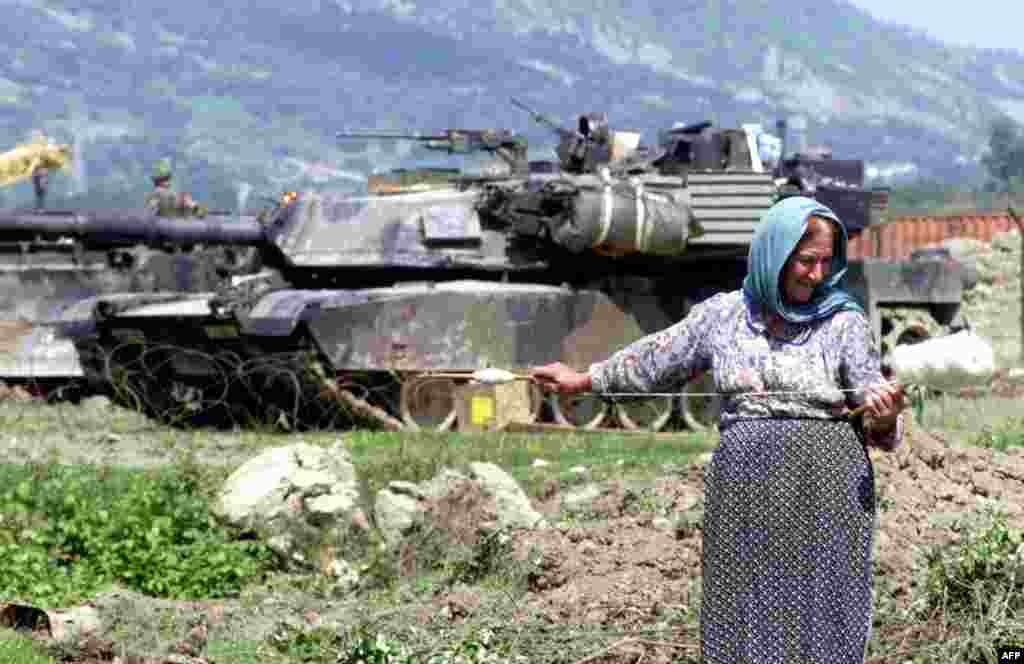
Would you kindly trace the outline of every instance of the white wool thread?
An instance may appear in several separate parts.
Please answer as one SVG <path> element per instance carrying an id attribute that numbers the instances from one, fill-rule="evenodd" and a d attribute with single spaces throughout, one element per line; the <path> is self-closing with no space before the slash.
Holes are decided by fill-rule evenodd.
<path id="1" fill-rule="evenodd" d="M 472 380 L 485 384 L 489 384 L 493 385 L 511 382 L 519 378 L 514 374 L 506 370 L 498 368 L 486 368 L 475 372 L 471 374 Z"/>
<path id="2" fill-rule="evenodd" d="M 964 331 L 941 337 L 917 344 L 895 346 L 889 363 L 898 382 L 918 384 L 950 391 L 969 386 L 989 384 L 996 369 L 994 351 L 985 340 L 969 331 Z"/>
<path id="3" fill-rule="evenodd" d="M 894 380 L 880 383 L 891 385 L 903 385 L 912 384 L 950 391 L 964 387 L 989 384 L 996 370 L 994 350 L 984 339 L 968 330 L 955 334 L 928 340 L 917 344 L 897 346 L 891 354 L 890 363 Z M 486 368 L 467 374 L 435 374 L 426 376 L 437 378 L 469 378 L 479 383 L 494 385 L 529 379 L 526 375 L 516 374 L 500 368 Z M 862 392 L 863 387 L 812 391 L 759 391 L 739 393 L 732 396 L 742 398 L 756 396 L 801 395 Z M 603 397 L 677 397 L 683 395 L 690 397 L 725 396 L 720 392 L 695 393 L 691 392 L 654 393 L 648 392 L 627 392 L 623 393 L 596 393 Z"/>

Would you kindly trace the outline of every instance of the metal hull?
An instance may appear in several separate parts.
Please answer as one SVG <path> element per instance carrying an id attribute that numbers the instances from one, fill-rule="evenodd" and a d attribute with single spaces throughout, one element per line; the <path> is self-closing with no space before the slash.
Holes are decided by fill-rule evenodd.
<path id="1" fill-rule="evenodd" d="M 199 292 L 213 289 L 219 281 L 217 267 L 224 264 L 224 251 L 217 249 L 182 252 L 166 252 L 139 247 L 102 251 L 51 248 L 39 250 L 27 245 L 0 244 L 0 320 L 0 380 L 27 382 L 82 378 L 83 370 L 71 341 L 62 337 L 55 326 L 71 308 L 85 300 L 110 293 L 150 293 L 165 290 Z"/>
<path id="2" fill-rule="evenodd" d="M 221 314 L 215 294 L 117 295 L 86 300 L 66 311 L 61 330 L 76 342 L 89 381 L 109 387 L 121 401 L 169 423 L 242 423 L 246 419 L 264 419 L 267 413 L 287 414 L 289 421 L 315 426 L 334 426 L 345 420 L 336 404 L 324 403 L 324 380 L 358 385 L 370 403 L 398 418 L 402 410 L 397 400 L 401 379 L 387 387 L 387 376 L 419 376 L 439 371 L 467 372 L 486 366 L 521 369 L 556 360 L 585 368 L 645 333 L 634 316 L 601 292 L 549 286 L 466 280 L 359 290 L 275 291 L 264 296 L 244 313 Z"/>

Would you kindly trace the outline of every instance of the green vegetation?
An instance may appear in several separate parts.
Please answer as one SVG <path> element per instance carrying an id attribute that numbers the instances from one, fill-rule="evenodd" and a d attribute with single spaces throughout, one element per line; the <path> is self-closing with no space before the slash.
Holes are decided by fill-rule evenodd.
<path id="1" fill-rule="evenodd" d="M 44 648 L 28 637 L 17 634 L 4 628 L 0 628 L 0 662 L 7 664 L 54 664 L 54 659 L 44 654 Z"/>
<path id="2" fill-rule="evenodd" d="M 209 513 L 208 501 L 191 477 L 173 470 L 154 472 L 128 471 L 112 468 L 45 464 L 24 466 L 0 465 L 0 558 L 0 595 L 44 606 L 60 606 L 82 600 L 115 583 L 153 596 L 186 598 L 221 597 L 237 593 L 244 584 L 259 578 L 272 567 L 272 557 L 266 546 L 254 541 L 233 541 L 231 535 L 216 525 Z"/>
<path id="3" fill-rule="evenodd" d="M 431 478 L 443 467 L 453 467 L 472 462 L 490 462 L 502 467 L 524 486 L 526 492 L 536 496 L 546 479 L 560 479 L 572 482 L 577 475 L 571 472 L 572 467 L 586 466 L 590 480 L 610 477 L 649 476 L 665 465 L 683 463 L 701 453 L 711 450 L 717 442 L 714 436 L 701 433 L 684 433 L 675 438 L 661 438 L 646 435 L 601 433 L 559 434 L 502 434 L 373 433 L 356 431 L 348 437 L 348 446 L 369 490 L 376 491 L 395 479 L 419 481 Z M 538 459 L 550 462 L 549 466 L 533 466 Z"/>
<path id="4" fill-rule="evenodd" d="M 971 445 L 1002 450 L 1020 444 L 1024 435 L 1024 421 L 1020 417 L 1020 400 L 1015 398 L 991 396 L 977 399 L 963 399 L 948 395 L 942 395 L 929 398 L 924 402 L 923 416 L 920 420 L 928 429 L 941 431 L 950 443 L 958 446 Z"/>
<path id="5" fill-rule="evenodd" d="M 524 657 L 513 657 L 508 651 L 508 642 L 498 639 L 495 631 L 485 628 L 477 630 L 455 641 L 445 648 L 420 654 L 394 637 L 390 637 L 381 632 L 372 633 L 365 627 L 357 627 L 347 635 L 323 629 L 305 631 L 283 626 L 270 639 L 280 653 L 295 661 L 317 664 L 501 664 L 508 662 L 526 661 Z"/>
<path id="6" fill-rule="evenodd" d="M 627 433 L 532 434 L 524 433 L 476 434 L 419 432 L 415 433 L 368 432 L 356 430 L 343 435 L 368 492 L 375 492 L 392 480 L 420 481 L 431 478 L 443 467 L 455 467 L 471 462 L 489 462 L 500 466 L 525 486 L 526 492 L 536 494 L 547 479 L 577 480 L 571 468 L 586 465 L 590 479 L 652 475 L 667 464 L 680 464 L 717 445 L 717 434 L 685 433 L 669 438 Z M 209 491 L 230 472 L 232 462 L 253 456 L 263 449 L 302 442 L 329 447 L 339 438 L 336 432 L 289 434 L 257 430 L 228 433 L 206 430 L 175 430 L 162 427 L 126 409 L 89 409 L 68 404 L 0 403 L 0 429 L 12 435 L 37 437 L 47 440 L 60 461 L 74 463 L 73 450 L 80 441 L 108 441 L 113 461 L 120 454 L 119 439 L 140 437 L 145 447 L 132 449 L 143 463 L 147 452 L 165 455 L 171 450 L 180 464 L 190 464 L 194 472 L 210 474 L 205 489 Z M 46 460 L 46 445 L 39 445 L 37 460 Z M 206 458 L 211 466 L 194 467 L 198 457 Z M 534 466 L 538 458 L 551 465 Z M 123 453 L 117 461 L 126 464 Z"/>
<path id="7" fill-rule="evenodd" d="M 995 426 L 984 426 L 973 443 L 976 446 L 1004 451 L 1012 447 L 1024 447 L 1024 418 L 1018 417 L 1011 417 Z"/>
<path id="8" fill-rule="evenodd" d="M 1009 117 L 1000 116 L 992 124 L 989 137 L 988 150 L 982 160 L 990 179 L 985 184 L 955 183 L 933 179 L 922 179 L 893 188 L 890 195 L 890 217 L 906 214 L 930 214 L 934 215 L 968 213 L 975 214 L 990 211 L 1004 211 L 1011 206 L 1020 207 L 1024 199 L 1024 128 Z"/>
<path id="9" fill-rule="evenodd" d="M 1024 610 L 1024 578 L 1019 574 L 1024 561 L 1024 550 L 1021 530 L 1008 528 L 1005 515 L 993 512 L 979 528 L 966 530 L 960 546 L 953 550 L 933 549 L 928 556 L 926 590 L 929 610 L 940 608 L 953 615 L 969 618 L 975 615 L 986 616 L 998 611 L 1002 614 L 1015 614 Z"/>

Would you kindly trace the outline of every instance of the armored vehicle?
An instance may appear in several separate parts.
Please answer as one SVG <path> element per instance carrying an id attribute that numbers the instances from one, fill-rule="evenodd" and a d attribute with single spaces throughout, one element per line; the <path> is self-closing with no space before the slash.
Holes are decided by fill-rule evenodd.
<path id="1" fill-rule="evenodd" d="M 519 370 L 557 360 L 582 369 L 631 341 L 679 320 L 693 304 L 720 291 L 738 288 L 745 273 L 747 249 L 762 214 L 779 197 L 775 177 L 758 160 L 753 137 L 741 131 L 717 132 L 709 126 L 680 127 L 663 133 L 658 147 L 641 146 L 638 132 L 611 130 L 602 115 L 581 115 L 577 129 L 560 129 L 557 162 L 529 161 L 524 139 L 507 130 L 450 130 L 433 135 L 357 132 L 344 138 L 414 140 L 446 153 L 485 152 L 500 157 L 501 165 L 472 174 L 445 169 L 411 169 L 370 177 L 367 194 L 301 193 L 260 218 L 166 220 L 146 215 L 99 213 L 88 216 L 15 215 L 0 211 L 0 233 L 36 238 L 103 236 L 153 246 L 186 242 L 254 246 L 264 269 L 258 274 L 224 280 L 210 292 L 108 292 L 74 302 L 62 311 L 59 333 L 73 342 L 87 379 L 120 401 L 168 423 L 246 423 L 272 421 L 284 427 L 333 427 L 369 419 L 392 429 L 450 429 L 458 424 L 453 391 L 476 370 L 487 367 Z M 688 397 L 621 400 L 613 404 L 587 396 L 544 398 L 531 388 L 528 415 L 586 427 L 614 421 L 626 427 L 660 428 L 679 420 L 698 428 L 714 417 L 714 402 Z M 871 192 L 849 190 L 851 232 L 871 224 Z M 864 269 L 865 292 L 871 291 L 874 272 Z"/>
<path id="2" fill-rule="evenodd" d="M 51 170 L 70 170 L 73 157 L 72 145 L 55 143 L 37 131 L 32 140 L 0 155 L 0 187 L 31 179 L 35 196 L 35 208 L 3 211 L 4 224 L 0 231 L 0 380 L 25 383 L 41 393 L 57 386 L 62 393 L 76 392 L 83 373 L 71 341 L 57 337 L 51 325 L 71 303 L 103 293 L 169 291 L 204 292 L 213 288 L 226 276 L 246 271 L 257 254 L 252 248 L 223 246 L 210 248 L 196 244 L 191 237 L 182 243 L 162 242 L 137 243 L 132 234 L 122 235 L 100 223 L 93 223 L 89 212 L 45 208 Z M 121 216 L 125 218 L 147 216 L 146 211 Z M 120 215 L 109 211 L 101 214 L 101 218 Z"/>
<path id="3" fill-rule="evenodd" d="M 194 238 L 167 237 L 160 241 L 117 232 L 118 225 L 107 225 L 110 215 L 131 227 L 136 220 L 140 229 L 149 227 L 149 212 L 123 213 L 28 209 L 3 211 L 0 235 L 0 380 L 23 383 L 39 392 L 50 393 L 56 389 L 68 396 L 80 393 L 84 374 L 72 342 L 56 335 L 52 324 L 60 320 L 63 311 L 76 302 L 105 293 L 204 292 L 212 290 L 226 277 L 257 269 L 258 254 L 251 247 L 197 243 Z M 206 223 L 218 223 L 225 218 L 214 214 Z M 232 216 L 224 223 L 233 223 L 236 218 Z"/>

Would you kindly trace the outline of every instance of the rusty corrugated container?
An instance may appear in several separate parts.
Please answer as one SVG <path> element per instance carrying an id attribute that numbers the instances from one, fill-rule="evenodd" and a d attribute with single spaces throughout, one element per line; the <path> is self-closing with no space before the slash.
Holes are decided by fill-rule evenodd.
<path id="1" fill-rule="evenodd" d="M 947 239 L 959 237 L 975 239 L 990 243 L 996 235 L 1016 229 L 1008 215 L 990 214 L 986 215 L 962 215 L 943 217 L 909 216 L 897 218 L 891 223 L 871 228 L 850 241 L 848 252 L 850 259 L 873 257 L 889 259 L 899 259 L 909 257 L 912 252 L 923 247 L 940 243 Z"/>

